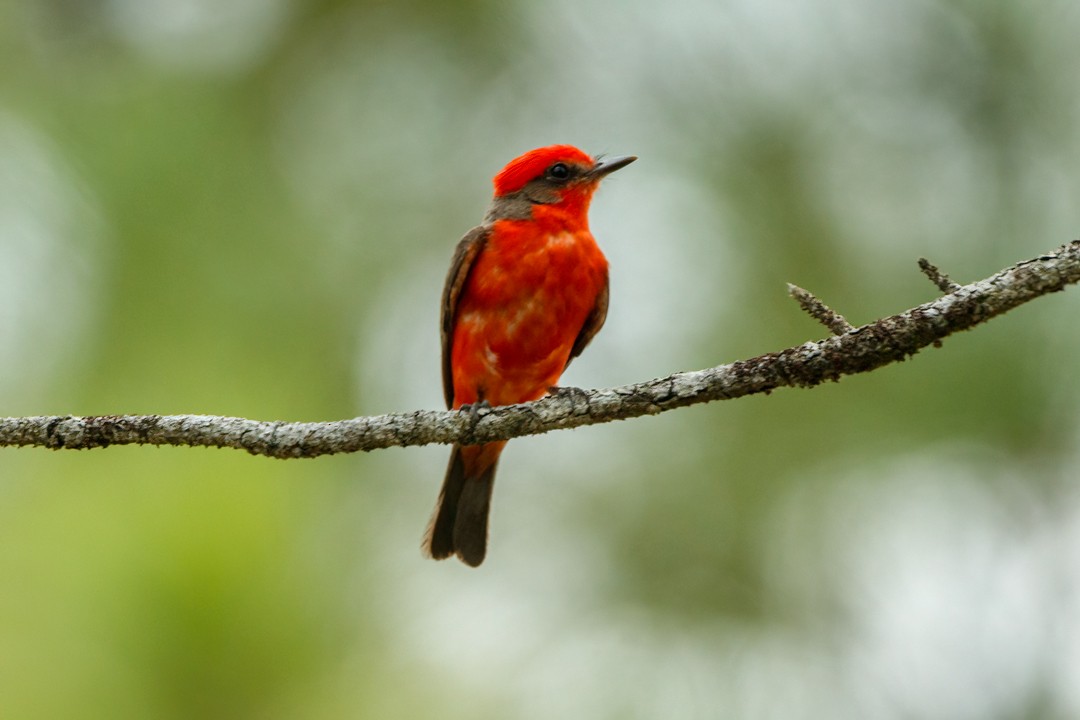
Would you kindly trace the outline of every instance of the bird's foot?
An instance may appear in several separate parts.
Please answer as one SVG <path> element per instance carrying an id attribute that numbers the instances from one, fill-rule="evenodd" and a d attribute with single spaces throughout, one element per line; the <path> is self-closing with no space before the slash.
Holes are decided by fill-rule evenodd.
<path id="1" fill-rule="evenodd" d="M 477 402 L 469 404 L 464 404 L 458 408 L 458 412 L 467 414 L 469 421 L 469 433 L 472 433 L 480 419 L 482 411 L 490 410 L 492 406 L 487 400 L 481 400 Z"/>

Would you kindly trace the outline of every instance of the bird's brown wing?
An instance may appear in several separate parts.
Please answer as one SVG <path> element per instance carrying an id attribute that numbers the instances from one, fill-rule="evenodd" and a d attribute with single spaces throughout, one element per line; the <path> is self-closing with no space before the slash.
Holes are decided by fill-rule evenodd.
<path id="1" fill-rule="evenodd" d="M 571 361 L 579 355 L 603 326 L 607 316 L 609 297 L 609 283 L 605 274 L 604 283 L 601 291 L 598 295 L 595 303 L 573 344 L 566 366 L 568 367 Z"/>
<path id="2" fill-rule="evenodd" d="M 487 240 L 490 230 L 489 226 L 479 226 L 469 231 L 458 244 L 452 259 L 442 295 L 440 331 L 441 337 L 443 383 L 447 408 L 453 407 L 454 393 L 451 360 L 452 333 L 456 319 L 457 307 L 466 282 L 475 261 Z"/>

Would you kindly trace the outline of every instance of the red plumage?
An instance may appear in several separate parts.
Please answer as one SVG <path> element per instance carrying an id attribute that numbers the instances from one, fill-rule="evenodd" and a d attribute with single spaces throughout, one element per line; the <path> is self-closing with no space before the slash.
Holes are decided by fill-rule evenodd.
<path id="1" fill-rule="evenodd" d="M 607 262 L 589 229 L 587 213 L 591 198 L 602 177 L 634 160 L 631 156 L 601 163 L 573 146 L 555 145 L 530 151 L 510 162 L 494 179 L 495 197 L 485 224 L 468 233 L 457 248 L 443 293 L 442 326 L 444 388 L 448 407 L 456 408 L 481 402 L 499 406 L 538 399 L 556 385 L 564 369 L 600 329 L 606 316 L 608 292 Z M 424 540 L 425 551 L 437 560 L 455 554 L 473 567 L 481 563 L 486 551 L 487 519 L 496 464 L 505 442 L 454 448 L 439 500 Z"/>
<path id="2" fill-rule="evenodd" d="M 529 151 L 511 161 L 494 177 L 493 182 L 496 197 L 520 191 L 526 184 L 539 176 L 549 167 L 558 161 L 582 164 L 592 164 L 594 159 L 576 147 L 568 145 L 553 145 Z"/>

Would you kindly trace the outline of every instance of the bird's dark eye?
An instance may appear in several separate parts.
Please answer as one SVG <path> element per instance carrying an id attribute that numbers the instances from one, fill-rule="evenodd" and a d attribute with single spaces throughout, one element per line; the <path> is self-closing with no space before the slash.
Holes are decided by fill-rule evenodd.
<path id="1" fill-rule="evenodd" d="M 571 174 L 571 169 L 564 163 L 560 162 L 552 165 L 547 172 L 547 177 L 552 180 L 561 181 L 568 179 Z"/>

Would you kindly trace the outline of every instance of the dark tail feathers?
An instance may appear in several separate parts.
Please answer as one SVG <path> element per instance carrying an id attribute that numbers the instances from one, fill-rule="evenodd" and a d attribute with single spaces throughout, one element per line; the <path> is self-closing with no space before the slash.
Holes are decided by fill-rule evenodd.
<path id="1" fill-rule="evenodd" d="M 439 561 L 456 554 L 462 561 L 473 567 L 479 566 L 485 558 L 488 532 L 488 520 L 497 458 L 473 476 L 467 475 L 468 469 L 465 455 L 472 455 L 482 448 L 471 445 L 468 449 L 454 444 L 446 475 L 432 518 L 421 544 L 425 554 Z"/>

